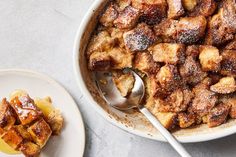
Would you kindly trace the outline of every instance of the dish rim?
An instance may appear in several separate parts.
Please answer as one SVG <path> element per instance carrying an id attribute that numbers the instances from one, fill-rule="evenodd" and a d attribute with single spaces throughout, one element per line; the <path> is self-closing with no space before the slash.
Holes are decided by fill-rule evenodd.
<path id="1" fill-rule="evenodd" d="M 90 92 L 86 86 L 85 82 L 81 73 L 79 58 L 80 59 L 79 53 L 80 55 L 80 44 L 87 26 L 93 15 L 100 6 L 105 0 L 95 0 L 90 7 L 87 12 L 84 16 L 81 22 L 79 27 L 78 27 L 74 42 L 73 53 L 73 69 L 77 84 L 81 93 L 82 93 L 85 98 L 102 117 L 115 126 L 125 131 L 133 134 L 142 137 L 158 141 L 167 142 L 162 136 L 156 136 L 154 137 L 147 134 L 143 132 L 130 127 L 126 127 L 125 125 L 120 123 L 116 120 L 108 116 L 110 115 L 105 111 L 103 109 L 93 98 Z M 194 134 L 186 136 L 177 136 L 176 138 L 182 143 L 192 143 L 203 142 L 217 139 L 231 135 L 235 133 L 236 133 L 236 125 L 234 125 L 213 133 L 212 132 L 201 134 L 194 135 Z"/>

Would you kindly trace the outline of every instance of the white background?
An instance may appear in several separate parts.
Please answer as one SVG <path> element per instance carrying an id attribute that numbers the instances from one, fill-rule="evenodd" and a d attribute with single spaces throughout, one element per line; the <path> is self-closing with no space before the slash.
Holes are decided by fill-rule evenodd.
<path id="1" fill-rule="evenodd" d="M 82 95 L 79 91 L 76 83 L 72 65 L 72 51 L 75 34 L 82 18 L 93 0 L 0 0 L 0 68 L 22 68 L 34 70 L 48 74 L 56 80 L 65 86 L 75 99 L 83 115 L 87 134 L 87 143 L 84 157 L 173 157 L 178 156 L 174 150 L 167 144 L 142 138 L 128 133 L 110 124 L 94 111 L 90 104 L 85 101 Z M 222 139 L 209 142 L 193 144 L 185 144 L 185 147 L 192 153 L 194 157 L 225 157 L 236 156 L 236 134 Z"/>

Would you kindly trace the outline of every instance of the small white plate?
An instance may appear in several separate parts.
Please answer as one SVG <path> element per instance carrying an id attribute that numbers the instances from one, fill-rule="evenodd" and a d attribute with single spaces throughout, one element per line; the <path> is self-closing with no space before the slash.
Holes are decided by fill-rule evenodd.
<path id="1" fill-rule="evenodd" d="M 22 89 L 27 91 L 32 98 L 38 97 L 42 98 L 47 96 L 51 97 L 53 102 L 53 106 L 61 110 L 65 121 L 64 127 L 60 136 L 55 136 L 51 138 L 43 150 L 40 156 L 41 157 L 82 157 L 84 152 L 85 142 L 85 137 L 84 126 L 81 115 L 78 109 L 76 104 L 72 98 L 66 90 L 60 85 L 52 79 L 47 76 L 32 71 L 15 69 L 8 69 L 4 70 L 0 70 L 0 98 L 6 97 L 8 98 L 11 92 L 17 89 Z M 0 157 L 23 157 L 23 155 L 7 155 L 0 152 Z"/>

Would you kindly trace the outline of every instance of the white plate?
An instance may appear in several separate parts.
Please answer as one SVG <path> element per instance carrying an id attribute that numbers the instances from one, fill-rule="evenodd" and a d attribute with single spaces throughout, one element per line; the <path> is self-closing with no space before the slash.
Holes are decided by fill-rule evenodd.
<path id="1" fill-rule="evenodd" d="M 56 136 L 51 138 L 43 150 L 40 156 L 41 157 L 82 157 L 83 155 L 85 143 L 85 137 L 84 126 L 81 115 L 78 109 L 76 104 L 72 98 L 64 88 L 56 82 L 47 76 L 34 72 L 26 70 L 10 69 L 5 70 L 0 70 L 0 98 L 7 97 L 9 94 L 16 89 L 22 89 L 27 91 L 31 97 L 35 98 L 36 97 L 42 97 L 50 96 L 53 102 L 53 106 L 61 110 L 62 113 L 65 120 L 65 125 L 60 136 Z M 23 155 L 7 155 L 0 152 L 0 157 L 23 157 Z"/>

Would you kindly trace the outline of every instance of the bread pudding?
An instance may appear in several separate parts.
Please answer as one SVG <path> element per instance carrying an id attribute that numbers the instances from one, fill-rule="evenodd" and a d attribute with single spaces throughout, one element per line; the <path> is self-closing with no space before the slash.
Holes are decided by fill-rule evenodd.
<path id="1" fill-rule="evenodd" d="M 236 118 L 236 85 L 235 81 L 236 73 L 236 4 L 235 0 L 168 0 L 113 0 L 108 3 L 101 14 L 96 28 L 87 47 L 86 56 L 88 63 L 88 69 L 93 72 L 98 71 L 108 71 L 113 73 L 114 77 L 114 81 L 123 96 L 127 96 L 130 92 L 134 79 L 130 76 L 121 72 L 125 68 L 130 68 L 136 71 L 142 77 L 145 82 L 146 92 L 144 105 L 158 118 L 167 129 L 180 128 L 186 128 L 205 123 L 210 127 L 215 127 L 224 123 L 230 118 Z"/>
<path id="2" fill-rule="evenodd" d="M 17 90 L 11 94 L 9 102 L 5 97 L 0 104 L 0 150 L 8 154 L 13 154 L 18 153 L 18 151 L 22 152 L 26 157 L 38 157 L 41 151 L 46 144 L 49 140 L 52 135 L 59 135 L 63 126 L 63 118 L 59 110 L 55 109 L 51 104 L 53 103 L 49 97 L 42 99 L 37 99 L 33 100 L 26 92 L 21 90 Z"/>

